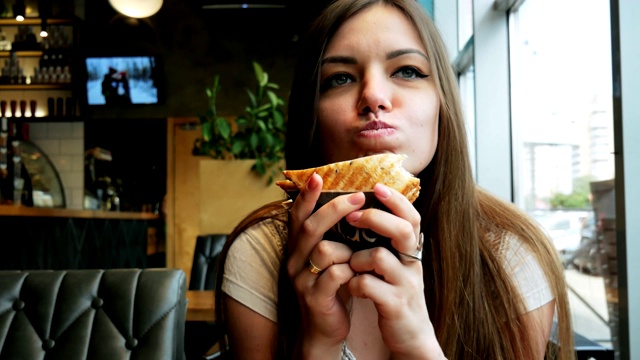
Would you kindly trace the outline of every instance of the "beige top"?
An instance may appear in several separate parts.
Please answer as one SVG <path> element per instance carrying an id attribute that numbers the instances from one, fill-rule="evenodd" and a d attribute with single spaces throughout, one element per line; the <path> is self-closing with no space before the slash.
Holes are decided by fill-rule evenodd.
<path id="1" fill-rule="evenodd" d="M 266 220 L 248 229 L 238 237 L 230 249 L 225 266 L 222 290 L 236 300 L 272 321 L 277 322 L 277 281 L 283 249 L 287 236 L 286 226 L 282 222 L 271 220 Z M 504 244 L 508 247 L 505 254 L 508 262 L 506 266 L 510 268 L 517 285 L 523 297 L 527 311 L 536 309 L 551 301 L 553 297 L 550 287 L 542 269 L 532 253 L 514 236 L 509 236 Z"/>
<path id="2" fill-rule="evenodd" d="M 265 317 L 275 322 L 277 321 L 277 300 L 278 274 L 284 246 L 287 236 L 286 226 L 281 222 L 269 219 L 251 227 L 244 232 L 235 240 L 230 249 L 225 263 L 222 290 L 236 300 Z"/>

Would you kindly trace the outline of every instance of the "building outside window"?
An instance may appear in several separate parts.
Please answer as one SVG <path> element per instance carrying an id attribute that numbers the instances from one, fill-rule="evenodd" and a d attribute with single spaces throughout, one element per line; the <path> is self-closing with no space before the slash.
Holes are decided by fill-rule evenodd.
<path id="1" fill-rule="evenodd" d="M 602 210 L 598 205 L 613 200 L 613 188 L 603 192 L 594 190 L 611 183 L 614 176 L 611 35 L 609 2 L 596 0 L 528 0 L 509 14 L 511 96 L 514 184 L 515 203 L 540 222 L 553 241 L 565 264 L 565 273 L 570 289 L 572 311 L 575 331 L 608 347 L 617 347 L 617 286 L 615 260 L 615 241 L 607 237 L 607 221 L 616 216 Z"/>
<path id="2" fill-rule="evenodd" d="M 458 5 L 457 9 L 458 17 L 458 45 L 457 50 L 462 51 L 465 46 L 470 40 L 473 34 L 473 0 L 458 0 Z"/>

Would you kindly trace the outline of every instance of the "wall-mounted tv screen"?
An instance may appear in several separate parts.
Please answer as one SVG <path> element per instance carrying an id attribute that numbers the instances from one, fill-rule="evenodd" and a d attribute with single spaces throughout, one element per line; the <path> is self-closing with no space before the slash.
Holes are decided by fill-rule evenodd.
<path id="1" fill-rule="evenodd" d="M 161 103 L 162 93 L 161 78 L 162 70 L 157 56 L 136 55 L 134 56 L 90 56 L 85 58 L 86 72 L 86 96 L 88 105 L 106 105 L 157 104 Z"/>

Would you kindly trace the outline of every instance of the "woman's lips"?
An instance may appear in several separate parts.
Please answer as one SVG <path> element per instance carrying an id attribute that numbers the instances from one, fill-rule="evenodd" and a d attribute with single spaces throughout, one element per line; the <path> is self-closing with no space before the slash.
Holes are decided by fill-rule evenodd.
<path id="1" fill-rule="evenodd" d="M 382 137 L 390 135 L 395 132 L 395 128 L 381 121 L 370 121 L 365 124 L 359 131 L 359 136 L 366 137 Z"/>

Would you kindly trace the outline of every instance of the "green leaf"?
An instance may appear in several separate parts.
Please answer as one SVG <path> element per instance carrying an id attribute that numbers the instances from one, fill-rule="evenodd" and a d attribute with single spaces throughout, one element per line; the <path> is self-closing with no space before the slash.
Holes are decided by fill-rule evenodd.
<path id="1" fill-rule="evenodd" d="M 255 62 L 252 62 L 256 79 L 260 82 L 264 77 L 264 72 L 262 67 L 259 63 L 254 61 Z M 261 84 L 261 86 L 264 86 L 264 84 Z"/>
<path id="2" fill-rule="evenodd" d="M 202 137 L 204 142 L 208 142 L 210 141 L 212 137 L 211 130 L 211 123 L 209 122 L 203 123 L 201 129 L 202 133 Z"/>
<path id="3" fill-rule="evenodd" d="M 254 110 L 256 112 L 266 110 L 272 107 L 272 105 L 268 103 L 267 104 L 263 104 L 263 105 L 259 107 Z"/>
<path id="4" fill-rule="evenodd" d="M 257 117 L 261 117 L 259 118 L 265 117 L 269 115 L 269 112 L 267 111 L 260 111 L 257 115 Z"/>
<path id="5" fill-rule="evenodd" d="M 238 154 L 245 148 L 245 142 L 243 141 L 236 141 L 232 144 L 231 151 L 232 153 L 237 155 Z"/>
<path id="6" fill-rule="evenodd" d="M 256 133 L 252 133 L 249 139 L 249 141 L 251 149 L 255 150 L 257 148 L 258 142 L 258 136 Z"/>
<path id="7" fill-rule="evenodd" d="M 274 83 L 270 83 L 266 84 L 266 88 L 267 87 L 275 89 L 280 89 L 279 85 Z"/>
<path id="8" fill-rule="evenodd" d="M 231 131 L 230 125 L 228 121 L 227 120 L 221 117 L 216 120 L 216 126 L 221 136 L 225 139 L 229 139 Z"/>
<path id="9" fill-rule="evenodd" d="M 276 94 L 272 91 L 268 90 L 267 93 L 268 96 L 271 102 L 271 104 L 274 108 L 275 107 L 277 106 L 277 102 L 278 98 Z"/>
<path id="10" fill-rule="evenodd" d="M 256 159 L 256 162 L 253 167 L 255 171 L 259 173 L 261 175 L 265 175 L 266 171 L 265 167 L 262 161 L 262 159 Z"/>
<path id="11" fill-rule="evenodd" d="M 264 147 L 269 148 L 271 148 L 273 145 L 274 144 L 274 140 L 273 136 L 269 133 L 265 133 L 265 134 L 263 137 L 263 143 Z"/>
<path id="12" fill-rule="evenodd" d="M 213 83 L 214 81 L 213 87 L 216 91 L 216 93 L 219 88 L 219 76 L 217 73 L 215 76 L 214 74 L 214 78 Z"/>
<path id="13" fill-rule="evenodd" d="M 283 114 L 279 111 L 274 111 L 273 113 L 273 117 L 276 125 L 278 128 L 282 128 L 284 125 L 284 118 Z"/>
<path id="14" fill-rule="evenodd" d="M 242 127 L 247 126 L 248 122 L 248 121 L 245 117 L 241 116 L 237 118 L 236 117 L 235 123 L 240 127 Z"/>
<path id="15" fill-rule="evenodd" d="M 257 105 L 256 98 L 254 94 L 249 89 L 245 88 L 245 90 L 250 99 L 251 107 L 256 107 Z"/>
<path id="16" fill-rule="evenodd" d="M 264 122 L 265 121 L 260 120 L 257 120 L 257 124 L 261 129 L 263 131 L 267 131 L 267 128 Z"/>

